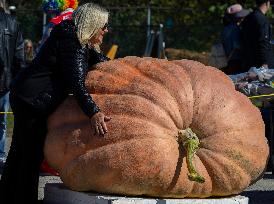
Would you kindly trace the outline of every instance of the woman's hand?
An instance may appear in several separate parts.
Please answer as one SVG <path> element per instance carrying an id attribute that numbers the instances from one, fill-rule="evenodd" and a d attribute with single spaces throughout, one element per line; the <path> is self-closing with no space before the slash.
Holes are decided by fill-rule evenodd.
<path id="1" fill-rule="evenodd" d="M 104 113 L 100 112 L 97 113 L 90 118 L 91 127 L 94 132 L 95 130 L 94 135 L 99 136 L 103 136 L 108 132 L 107 127 L 105 122 L 106 122 L 110 121 L 111 117 L 105 116 Z"/>

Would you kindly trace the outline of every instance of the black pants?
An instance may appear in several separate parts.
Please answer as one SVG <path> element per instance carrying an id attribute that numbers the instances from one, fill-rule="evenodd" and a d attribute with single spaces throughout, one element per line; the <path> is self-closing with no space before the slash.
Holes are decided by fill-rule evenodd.
<path id="1" fill-rule="evenodd" d="M 242 61 L 240 60 L 230 60 L 228 63 L 227 67 L 221 70 L 226 74 L 229 75 L 232 75 L 242 73 Z"/>
<path id="2" fill-rule="evenodd" d="M 36 113 L 31 106 L 19 99 L 11 96 L 10 99 L 11 106 L 14 113 L 14 127 L 12 141 L 11 145 L 0 183 L 0 204 L 19 204 L 23 203 L 34 204 L 38 202 L 39 169 L 44 157 L 43 154 L 43 150 L 44 142 L 47 131 L 47 117 Z"/>

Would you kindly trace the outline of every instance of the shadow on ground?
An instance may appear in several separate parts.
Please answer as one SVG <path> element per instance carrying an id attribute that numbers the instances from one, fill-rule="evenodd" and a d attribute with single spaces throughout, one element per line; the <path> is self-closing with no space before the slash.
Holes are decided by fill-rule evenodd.
<path id="1" fill-rule="evenodd" d="M 268 179 L 274 179 L 274 175 L 270 173 L 269 174 L 265 174 L 263 178 Z"/>
<path id="2" fill-rule="evenodd" d="M 259 191 L 255 190 L 253 191 L 247 191 L 240 194 L 243 196 L 245 196 L 249 198 L 249 204 L 273 204 L 274 202 L 274 191 Z"/>

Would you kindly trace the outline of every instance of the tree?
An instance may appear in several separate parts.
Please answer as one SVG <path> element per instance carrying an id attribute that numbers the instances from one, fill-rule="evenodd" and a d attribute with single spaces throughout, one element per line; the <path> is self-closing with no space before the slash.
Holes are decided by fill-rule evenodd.
<path id="1" fill-rule="evenodd" d="M 147 17 L 148 5 L 151 9 L 151 19 L 152 27 L 156 32 L 159 24 L 164 24 L 164 34 L 167 47 L 179 48 L 183 48 L 200 51 L 209 50 L 212 42 L 218 38 L 222 25 L 222 17 L 227 7 L 232 4 L 239 2 L 246 8 L 253 8 L 255 5 L 255 0 L 205 0 L 138 0 L 138 4 L 135 0 L 93 0 L 92 2 L 97 3 L 106 7 L 110 10 L 110 32 L 106 39 L 108 45 L 115 43 L 119 44 L 119 52 L 123 56 L 129 54 L 141 55 L 144 49 L 147 32 Z M 41 37 L 42 25 L 42 19 L 41 0 L 34 0 L 30 1 L 22 0 L 10 0 L 9 4 L 14 4 L 18 10 L 18 19 L 22 25 L 25 37 L 38 41 Z M 90 2 L 90 0 L 80 0 L 80 4 Z"/>

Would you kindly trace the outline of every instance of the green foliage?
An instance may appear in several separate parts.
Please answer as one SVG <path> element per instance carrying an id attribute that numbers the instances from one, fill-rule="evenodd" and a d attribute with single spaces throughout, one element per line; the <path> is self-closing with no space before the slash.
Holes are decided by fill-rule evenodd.
<path id="1" fill-rule="evenodd" d="M 12 136 L 14 124 L 14 115 L 12 114 L 7 114 L 7 136 L 10 137 Z M 12 111 L 11 109 L 10 111 Z"/>
<path id="2" fill-rule="evenodd" d="M 38 11 L 31 11 L 31 10 L 28 12 L 18 12 L 17 15 L 17 19 L 20 24 L 23 33 L 23 37 L 29 39 L 30 39 L 35 42 L 37 42 L 40 40 L 42 33 L 42 20 L 43 16 L 42 12 Z"/>
<path id="3" fill-rule="evenodd" d="M 166 47 L 180 48 L 199 51 L 204 51 L 209 50 L 212 44 L 218 37 L 222 28 L 222 17 L 227 7 L 235 3 L 241 3 L 245 8 L 252 9 L 255 5 L 255 0 L 209 0 L 205 1 L 197 0 L 113 0 L 93 0 L 93 2 L 100 4 L 108 8 L 110 12 L 110 24 L 111 28 L 109 33 L 105 39 L 105 46 L 106 50 L 113 44 L 119 44 L 118 55 L 122 56 L 129 55 L 140 55 L 144 52 L 147 32 L 147 17 L 148 5 L 151 10 L 151 27 L 157 32 L 160 23 L 164 25 L 164 38 L 166 43 Z M 37 41 L 41 38 L 42 26 L 42 13 L 40 7 L 42 0 L 34 0 L 30 1 L 20 0 L 14 0 L 13 2 L 21 12 L 18 12 L 18 19 L 21 23 L 24 33 L 24 37 Z M 270 19 L 274 18 L 273 12 L 269 11 L 267 15 Z M 89 0 L 79 0 L 80 4 L 90 2 Z"/>

